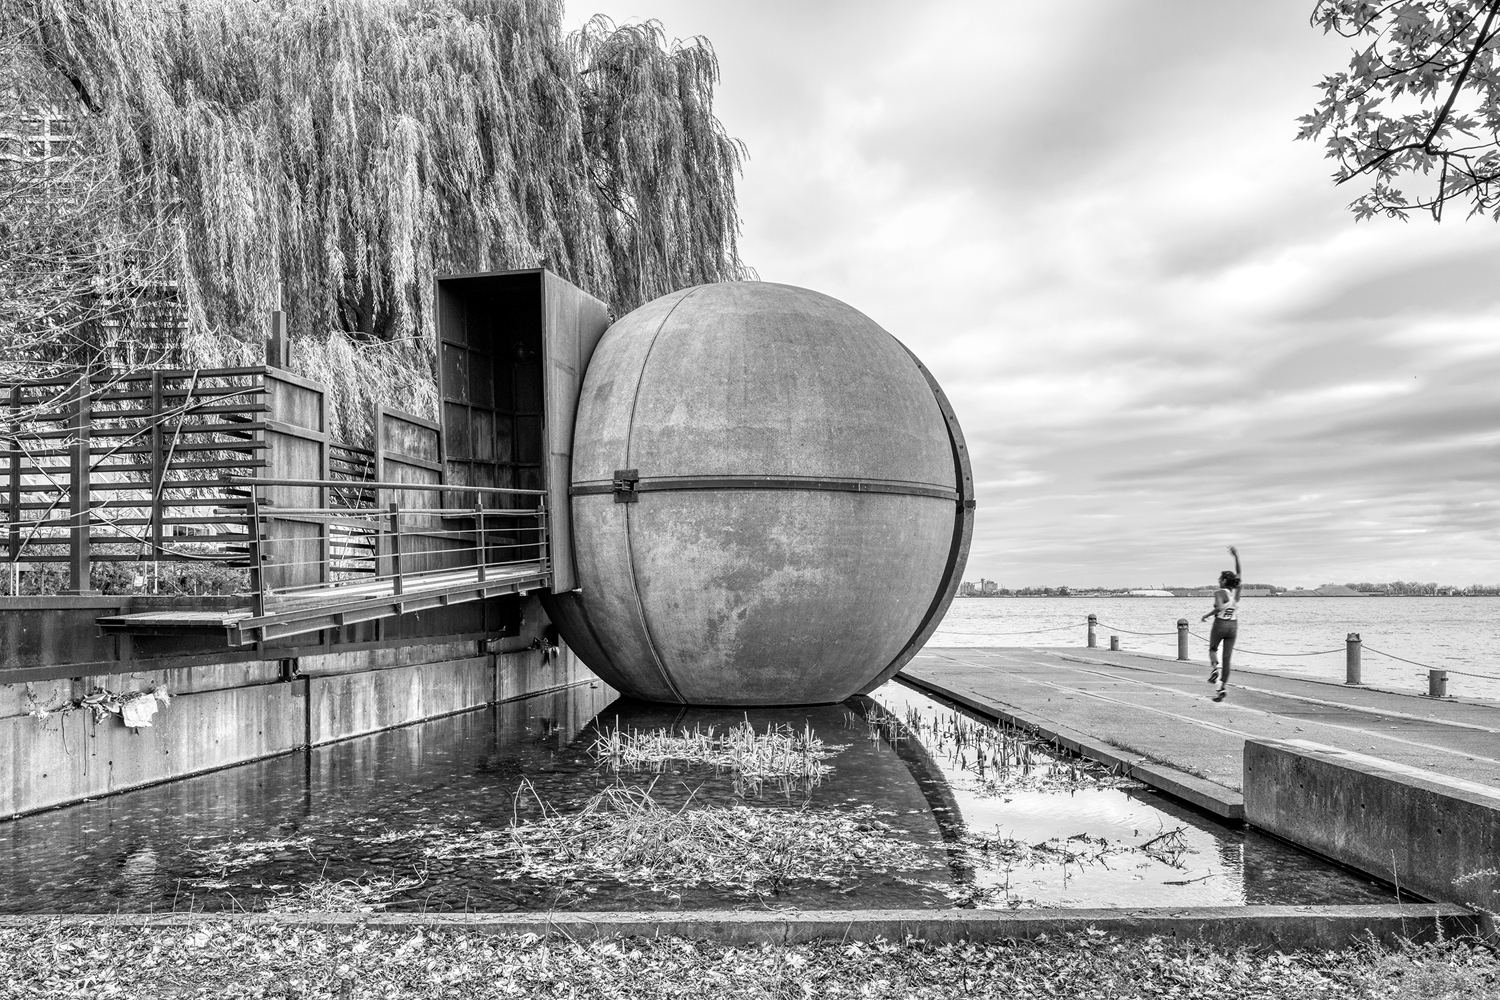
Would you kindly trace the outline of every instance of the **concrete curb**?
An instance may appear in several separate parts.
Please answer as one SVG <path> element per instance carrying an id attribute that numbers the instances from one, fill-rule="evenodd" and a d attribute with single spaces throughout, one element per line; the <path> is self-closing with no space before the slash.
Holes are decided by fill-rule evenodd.
<path id="1" fill-rule="evenodd" d="M 1090 930 L 1131 938 L 1157 936 L 1218 946 L 1308 950 L 1340 949 L 1371 938 L 1390 945 L 1404 939 L 1419 941 L 1479 933 L 1478 919 L 1465 908 L 1447 904 L 1406 904 L 1398 905 L 1200 907 L 1117 909 L 1043 909 L 1027 911 L 897 910 L 764 912 L 721 910 L 650 912 L 500 913 L 201 913 L 0 916 L 0 928 L 31 930 L 49 926 L 60 930 L 93 928 L 178 930 L 224 923 L 238 929 L 261 927 L 306 928 L 338 932 L 363 930 L 397 933 L 415 930 L 593 940 L 627 937 L 676 937 L 732 945 L 791 944 L 815 941 L 903 941 L 911 937 L 928 943 L 1017 941 Z"/>
<path id="2" fill-rule="evenodd" d="M 1245 818 L 1243 795 L 1238 791 L 1166 765 L 1147 761 L 1143 756 L 1112 746 L 1080 732 L 1028 714 L 1001 703 L 924 678 L 912 675 L 907 668 L 896 675 L 898 679 L 935 694 L 996 720 L 1033 729 L 1042 736 L 1079 755 L 1107 764 L 1121 767 L 1126 774 L 1164 793 L 1193 805 L 1229 822 L 1243 822 Z"/>
<path id="3" fill-rule="evenodd" d="M 1248 817 L 1259 828 L 1377 878 L 1387 878 L 1430 899 L 1442 899 L 1473 907 L 1477 911 L 1491 911 L 1500 897 L 1491 874 L 1500 848 L 1500 788 L 1460 779 L 1305 740 L 1247 740 L 1243 752 Z"/>

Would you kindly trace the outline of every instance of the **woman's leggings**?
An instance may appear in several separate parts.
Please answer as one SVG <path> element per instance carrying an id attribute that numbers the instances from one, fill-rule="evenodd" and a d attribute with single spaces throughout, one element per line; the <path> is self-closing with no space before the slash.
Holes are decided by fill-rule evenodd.
<path id="1" fill-rule="evenodd" d="M 1219 667 L 1219 685 L 1227 685 L 1232 654 L 1236 642 L 1238 625 L 1238 621 L 1215 618 L 1210 635 L 1210 657 L 1212 661 L 1222 642 L 1223 648 L 1222 662 Z"/>

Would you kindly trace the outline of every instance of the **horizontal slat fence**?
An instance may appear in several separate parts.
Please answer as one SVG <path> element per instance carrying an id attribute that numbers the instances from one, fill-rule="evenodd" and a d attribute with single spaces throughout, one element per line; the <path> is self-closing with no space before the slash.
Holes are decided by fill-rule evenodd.
<path id="1" fill-rule="evenodd" d="M 306 428 L 306 397 L 322 395 L 320 388 L 263 366 L 241 368 L 150 370 L 35 381 L 0 387 L 0 399 L 8 405 L 4 432 L 5 488 L 0 500 L 11 593 L 17 592 L 21 568 L 36 564 L 67 564 L 69 591 L 88 590 L 88 565 L 108 562 L 205 563 L 236 569 L 249 569 L 249 537 L 244 518 L 223 509 L 245 490 L 224 488 L 223 479 L 277 473 L 315 479 L 333 475 L 352 487 L 329 492 L 350 505 L 373 504 L 374 495 L 357 487 L 357 481 L 374 478 L 373 454 L 368 449 L 325 447 L 323 430 Z M 297 438 L 309 455 L 276 445 L 279 437 Z"/>
<path id="2" fill-rule="evenodd" d="M 442 429 L 433 421 L 381 407 L 376 414 L 374 450 L 334 441 L 328 431 L 326 386 L 277 369 L 253 368 L 144 371 L 0 386 L 9 415 L 3 426 L 5 488 L 0 504 L 12 595 L 20 593 L 20 570 L 46 563 L 67 565 L 66 592 L 88 593 L 94 563 L 150 563 L 158 581 L 164 564 L 200 563 L 237 573 L 220 591 L 240 595 L 259 632 L 338 625 L 352 615 L 399 613 L 409 602 L 470 598 L 506 587 L 523 590 L 551 578 L 546 506 L 540 491 L 455 486 L 444 482 Z"/>
<path id="3" fill-rule="evenodd" d="M 161 370 L 95 375 L 88 379 L 51 380 L 8 386 L 0 397 L 8 397 L 7 480 L 4 502 L 7 557 L 16 569 L 25 564 L 68 562 L 71 589 L 86 589 L 88 563 L 132 561 L 208 561 L 227 566 L 245 566 L 245 525 L 211 512 L 220 499 L 217 481 L 227 475 L 252 475 L 265 466 L 264 431 L 269 410 L 261 368 L 200 370 Z"/>

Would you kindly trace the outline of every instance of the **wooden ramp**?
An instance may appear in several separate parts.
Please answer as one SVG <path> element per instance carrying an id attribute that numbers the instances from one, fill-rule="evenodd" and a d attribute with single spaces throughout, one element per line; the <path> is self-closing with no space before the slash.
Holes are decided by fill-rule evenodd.
<path id="1" fill-rule="evenodd" d="M 361 582 L 304 588 L 266 595 L 264 614 L 256 615 L 252 607 L 206 611 L 165 611 L 100 617 L 97 622 L 102 631 L 138 635 L 179 635 L 223 632 L 231 647 L 260 642 L 511 593 L 524 593 L 550 583 L 550 568 L 546 560 L 463 569 L 403 575 L 398 594 L 395 579 L 384 578 Z"/>

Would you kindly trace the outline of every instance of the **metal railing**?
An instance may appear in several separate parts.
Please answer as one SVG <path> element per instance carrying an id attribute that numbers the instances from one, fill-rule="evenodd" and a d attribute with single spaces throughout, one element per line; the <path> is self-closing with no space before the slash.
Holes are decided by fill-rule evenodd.
<path id="1" fill-rule="evenodd" d="M 306 614 L 322 614 L 332 607 L 360 607 L 374 602 L 399 613 L 414 596 L 524 588 L 550 574 L 548 518 L 544 491 L 440 484 L 362 481 L 356 487 L 369 506 L 347 506 L 348 498 L 316 506 L 281 505 L 266 496 L 266 490 L 316 491 L 332 497 L 334 489 L 351 485 L 347 481 L 227 477 L 224 484 L 244 494 L 215 512 L 242 518 L 248 540 L 244 554 L 250 570 L 251 619 L 290 620 Z"/>

